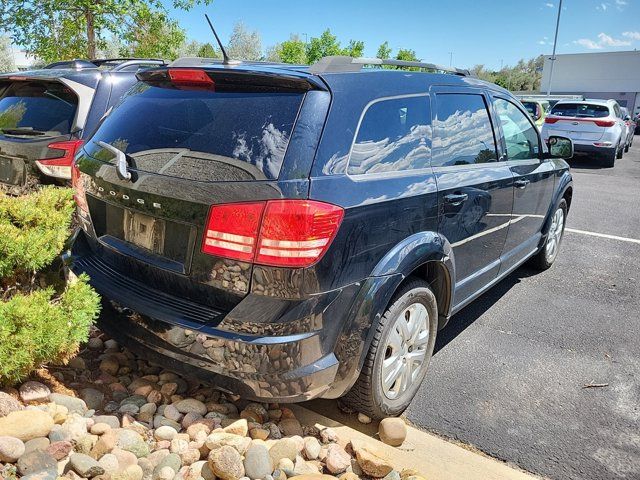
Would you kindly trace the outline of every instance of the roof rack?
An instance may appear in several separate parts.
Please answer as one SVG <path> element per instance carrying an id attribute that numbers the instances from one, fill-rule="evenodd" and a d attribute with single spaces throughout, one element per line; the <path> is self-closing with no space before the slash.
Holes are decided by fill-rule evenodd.
<path id="1" fill-rule="evenodd" d="M 417 68 L 430 71 L 449 73 L 462 76 L 470 76 L 471 74 L 469 70 L 452 67 L 447 67 L 429 63 L 390 59 L 368 58 L 355 58 L 347 56 L 328 56 L 322 58 L 317 62 L 310 66 L 309 71 L 314 74 L 327 73 L 357 72 L 366 66 L 394 66 L 400 69 L 405 68 Z"/>
<path id="2" fill-rule="evenodd" d="M 107 64 L 114 64 L 112 71 L 117 71 L 122 70 L 132 65 L 164 65 L 168 64 L 165 60 L 153 58 L 109 58 L 105 59 L 91 59 L 93 60 L 77 59 L 54 62 L 44 67 L 46 69 L 71 68 L 78 70 L 87 69 L 94 69 Z"/>
<path id="3" fill-rule="evenodd" d="M 96 64 L 88 60 L 82 59 L 72 59 L 74 60 L 69 60 L 54 62 L 47 65 L 43 68 L 46 69 L 71 68 L 80 70 L 81 69 L 94 68 L 92 69 L 98 68 Z"/>

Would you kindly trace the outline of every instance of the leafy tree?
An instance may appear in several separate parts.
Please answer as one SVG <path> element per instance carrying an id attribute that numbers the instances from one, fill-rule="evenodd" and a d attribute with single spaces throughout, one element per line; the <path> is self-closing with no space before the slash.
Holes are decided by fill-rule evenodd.
<path id="1" fill-rule="evenodd" d="M 311 64 L 316 62 L 325 56 L 340 55 L 344 53 L 336 36 L 331 33 L 330 29 L 326 29 L 321 35 L 320 37 L 312 37 L 309 42 L 306 49 L 307 61 Z"/>
<path id="2" fill-rule="evenodd" d="M 382 59 L 385 60 L 390 58 L 392 50 L 389 46 L 388 41 L 385 41 L 380 45 L 376 54 L 376 58 Z"/>
<path id="3" fill-rule="evenodd" d="M 282 60 L 280 56 L 280 52 L 281 44 L 278 44 L 268 47 L 265 53 L 265 60 L 269 62 L 282 62 Z"/>
<path id="4" fill-rule="evenodd" d="M 27 52 L 46 61 L 77 57 L 95 58 L 98 50 L 104 43 L 105 36 L 109 33 L 122 38 L 133 24 L 136 16 L 142 10 L 165 12 L 163 0 L 3 0 L 0 4 L 0 31 L 5 31 L 11 34 L 15 43 L 24 47 Z M 173 0 L 172 5 L 177 8 L 188 9 L 197 4 L 208 4 L 213 0 Z"/>
<path id="5" fill-rule="evenodd" d="M 197 52 L 197 57 L 208 58 L 222 58 L 221 52 L 218 51 L 212 44 L 207 42 L 201 45 Z"/>
<path id="6" fill-rule="evenodd" d="M 292 64 L 307 64 L 308 62 L 306 47 L 305 43 L 300 38 L 298 35 L 291 35 L 290 39 L 283 42 L 277 47 L 277 52 L 281 62 Z"/>
<path id="7" fill-rule="evenodd" d="M 365 45 L 363 41 L 350 40 L 349 45 L 343 50 L 342 54 L 345 55 L 350 56 L 355 58 L 362 57 L 364 51 Z"/>
<path id="8" fill-rule="evenodd" d="M 249 31 L 242 22 L 235 23 L 235 25 L 227 47 L 227 54 L 233 59 L 254 61 L 263 59 L 260 34 L 256 31 Z"/>
<path id="9" fill-rule="evenodd" d="M 14 61 L 13 53 L 11 49 L 11 42 L 9 36 L 0 36 L 0 72 L 11 72 L 16 70 L 16 67 Z"/>
<path id="10" fill-rule="evenodd" d="M 398 54 L 397 52 L 396 58 L 397 60 L 410 61 L 420 61 L 420 59 L 416 57 L 416 53 L 414 50 L 410 49 L 399 49 Z"/>
<path id="11" fill-rule="evenodd" d="M 126 50 L 128 56 L 147 58 L 159 58 L 174 59 L 178 57 L 180 47 L 185 43 L 186 35 L 183 29 L 179 27 L 178 22 L 167 17 L 164 12 L 150 9 L 142 6 L 135 14 L 132 27 L 124 35 L 124 39 L 128 44 Z"/>

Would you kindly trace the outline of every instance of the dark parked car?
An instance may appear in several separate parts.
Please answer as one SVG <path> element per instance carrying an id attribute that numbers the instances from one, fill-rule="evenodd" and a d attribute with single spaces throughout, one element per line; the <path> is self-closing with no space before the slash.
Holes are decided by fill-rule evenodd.
<path id="1" fill-rule="evenodd" d="M 31 177 L 42 183 L 71 180 L 71 162 L 83 138 L 91 132 L 100 119 L 122 94 L 138 81 L 135 75 L 141 68 L 166 64 L 163 60 L 147 59 L 104 59 L 92 61 L 78 60 L 53 63 L 42 69 L 38 70 L 0 75 L 0 183 L 12 186 L 24 186 Z"/>
<path id="2" fill-rule="evenodd" d="M 183 61 L 138 73 L 139 82 L 102 122 L 76 158 L 74 180 L 82 228 L 77 233 L 66 260 L 75 274 L 86 272 L 106 300 L 100 327 L 120 342 L 169 368 L 202 377 L 224 390 L 262 401 L 296 402 L 316 397 L 343 397 L 360 411 L 376 417 L 400 414 L 410 402 L 425 375 L 438 331 L 453 315 L 527 260 L 544 270 L 556 259 L 573 193 L 568 164 L 557 156 L 572 156 L 571 140 L 552 136 L 550 154 L 524 107 L 508 91 L 453 70 L 446 74 L 361 67 L 373 63 L 418 69 L 441 68 L 419 63 L 329 57 L 310 67 L 249 64 L 230 66 L 204 61 Z"/>

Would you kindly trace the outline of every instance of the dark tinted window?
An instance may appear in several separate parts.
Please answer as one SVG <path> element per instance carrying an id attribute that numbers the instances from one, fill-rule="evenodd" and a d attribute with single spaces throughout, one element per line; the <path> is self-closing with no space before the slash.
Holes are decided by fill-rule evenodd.
<path id="1" fill-rule="evenodd" d="M 139 83 L 125 96 L 98 128 L 86 147 L 87 152 L 103 160 L 111 160 L 113 155 L 95 144 L 99 141 L 109 143 L 129 155 L 132 163 L 139 170 L 201 181 L 269 179 L 277 178 L 303 96 L 301 93 L 235 93 L 161 88 Z"/>
<path id="2" fill-rule="evenodd" d="M 497 157 L 494 135 L 488 112 L 483 97 L 477 94 L 438 94 L 437 99 L 437 119 L 434 125 L 434 154 L 432 162 L 433 166 L 443 166 L 477 164 L 496 161 Z"/>
<path id="3" fill-rule="evenodd" d="M 386 172 L 394 172 L 428 168 L 431 154 L 431 135 L 429 97 L 425 96 L 417 96 L 391 99 L 379 101 L 369 106 L 364 115 L 351 152 L 348 169 L 348 173 L 352 175 Z"/>
<path id="4" fill-rule="evenodd" d="M 605 105 L 601 105 L 578 103 L 562 103 L 560 104 L 556 104 L 552 109 L 550 115 L 576 117 L 594 117 L 596 118 L 609 116 L 609 108 Z"/>
<path id="5" fill-rule="evenodd" d="M 70 133 L 77 108 L 77 96 L 67 87 L 62 84 L 54 82 L 32 82 L 18 81 L 10 84 L 0 95 L 0 129 L 11 129 L 40 131 L 52 135 L 58 135 Z"/>
<path id="6" fill-rule="evenodd" d="M 532 117 L 536 115 L 537 113 L 537 104 L 534 102 L 522 102 L 523 105 L 527 111 Z"/>

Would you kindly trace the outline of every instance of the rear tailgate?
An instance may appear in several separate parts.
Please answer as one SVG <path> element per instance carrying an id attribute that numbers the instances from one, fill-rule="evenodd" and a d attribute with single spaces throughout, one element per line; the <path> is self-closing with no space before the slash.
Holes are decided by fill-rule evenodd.
<path id="1" fill-rule="evenodd" d="M 607 106 L 603 105 L 580 103 L 563 103 L 555 105 L 545 121 L 548 125 L 549 135 L 556 135 L 568 137 L 575 141 L 587 141 L 592 142 L 600 140 L 604 134 L 607 127 L 613 125 L 608 117 L 609 115 L 609 110 Z"/>
<path id="2" fill-rule="evenodd" d="M 78 98 L 71 88 L 58 81 L 31 79 L 26 77 L 16 80 L 11 77 L 0 79 L 0 182 L 15 185 L 21 185 L 25 183 L 27 176 L 35 160 L 47 158 L 54 158 L 60 154 L 57 150 L 47 148 L 50 143 L 69 140 L 72 136 L 78 105 Z"/>
<path id="3" fill-rule="evenodd" d="M 222 311 L 229 311 L 249 292 L 252 263 L 226 259 L 203 253 L 203 239 L 211 206 L 218 204 L 261 201 L 282 197 L 278 176 L 308 85 L 303 82 L 289 82 L 247 75 L 230 78 L 228 73 L 210 74 L 211 83 L 175 82 L 168 77 L 167 68 L 145 73 L 147 81 L 138 83 L 101 124 L 92 138 L 88 139 L 77 162 L 81 177 L 75 182 L 85 191 L 86 205 L 81 199 L 79 203 L 87 212 L 83 228 L 96 240 L 94 254 L 119 275 L 161 293 L 186 299 Z M 116 150 L 125 153 L 131 180 L 125 180 L 116 170 Z"/>

